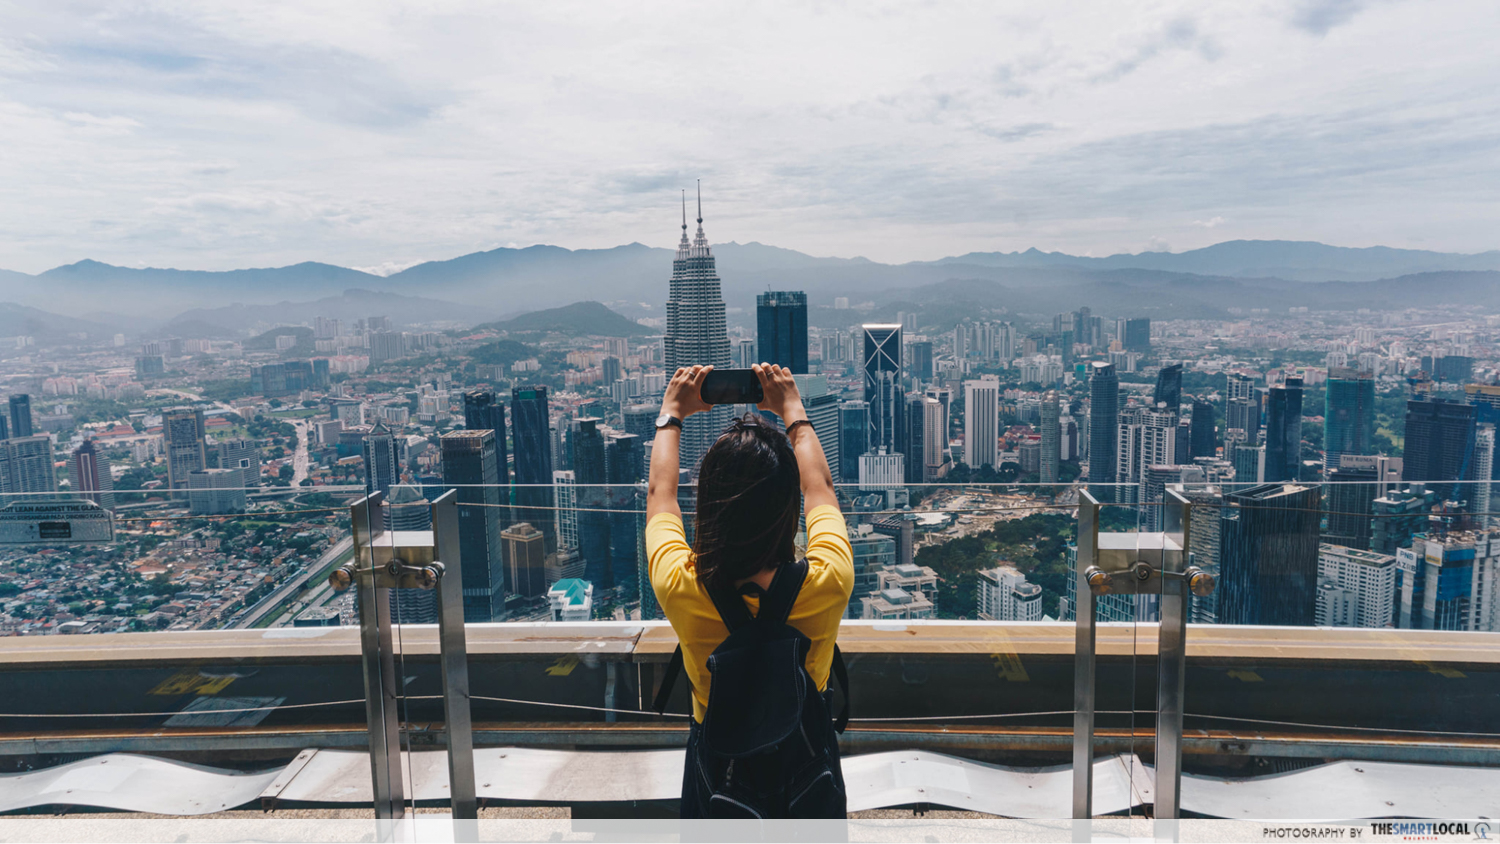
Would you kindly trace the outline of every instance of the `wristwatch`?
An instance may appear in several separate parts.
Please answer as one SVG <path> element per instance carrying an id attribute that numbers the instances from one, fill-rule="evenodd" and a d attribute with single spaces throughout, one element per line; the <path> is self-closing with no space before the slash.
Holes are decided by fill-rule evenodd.
<path id="1" fill-rule="evenodd" d="M 681 430 L 683 425 L 682 420 L 667 413 L 662 413 L 656 420 L 656 428 L 661 429 L 670 426 L 674 426 Z"/>

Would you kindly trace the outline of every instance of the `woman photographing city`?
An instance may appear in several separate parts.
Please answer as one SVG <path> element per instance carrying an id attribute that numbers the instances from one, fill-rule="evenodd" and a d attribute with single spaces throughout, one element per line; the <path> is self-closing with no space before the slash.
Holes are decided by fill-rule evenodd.
<path id="1" fill-rule="evenodd" d="M 753 365 L 765 398 L 756 406 L 777 415 L 785 424 L 785 434 L 755 413 L 735 421 L 707 451 L 699 468 L 694 540 L 690 546 L 678 502 L 679 453 L 682 420 L 709 408 L 701 389 L 711 367 L 679 368 L 667 386 L 651 457 L 646 536 L 651 585 L 681 644 L 657 702 L 662 709 L 679 665 L 691 684 L 692 714 L 682 789 L 682 817 L 845 817 L 845 796 L 835 733 L 847 719 L 847 691 L 835 640 L 853 588 L 852 550 L 822 446 L 809 421 L 791 372 L 777 365 Z M 846 701 L 835 722 L 829 678 L 837 672 Z M 804 500 L 806 507 L 806 549 L 800 559 L 795 544 Z"/>

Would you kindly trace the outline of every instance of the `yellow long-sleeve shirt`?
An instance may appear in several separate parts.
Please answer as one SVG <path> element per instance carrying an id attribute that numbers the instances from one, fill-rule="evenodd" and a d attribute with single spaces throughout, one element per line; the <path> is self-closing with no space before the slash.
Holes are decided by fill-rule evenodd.
<path id="1" fill-rule="evenodd" d="M 645 529 L 651 585 L 682 646 L 684 667 L 692 687 L 694 718 L 701 723 L 706 711 L 710 678 L 706 660 L 729 633 L 706 590 L 696 578 L 695 556 L 688 544 L 681 516 L 663 513 L 652 518 Z M 813 508 L 806 518 L 808 573 L 787 622 L 813 640 L 805 666 L 821 691 L 827 687 L 837 633 L 852 592 L 854 577 L 852 553 L 846 522 L 837 507 L 826 505 Z M 743 597 L 752 614 L 758 612 L 758 596 Z"/>

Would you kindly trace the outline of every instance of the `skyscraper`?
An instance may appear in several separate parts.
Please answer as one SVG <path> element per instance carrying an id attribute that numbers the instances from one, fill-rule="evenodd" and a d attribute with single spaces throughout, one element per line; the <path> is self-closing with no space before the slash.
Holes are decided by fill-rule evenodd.
<path id="1" fill-rule="evenodd" d="M 1219 622 L 1232 624 L 1312 626 L 1315 621 L 1320 516 L 1318 487 L 1304 484 L 1273 483 L 1226 494 L 1221 515 L 1221 540 Z"/>
<path id="2" fill-rule="evenodd" d="M 13 437 L 0 442 L 0 492 L 11 494 L 28 494 L 27 499 L 34 499 L 37 493 L 52 493 L 56 491 L 56 481 L 54 471 L 54 458 L 50 435 L 40 434 L 24 437 Z"/>
<path id="3" fill-rule="evenodd" d="M 500 485 L 508 485 L 510 481 L 509 459 L 507 447 L 507 431 L 503 401 L 499 400 L 495 392 L 488 390 L 473 390 L 463 393 L 464 427 L 469 430 L 492 430 L 495 434 L 495 438 Z M 502 499 L 509 501 L 509 491 L 502 493 Z"/>
<path id="4" fill-rule="evenodd" d="M 689 243 L 684 199 L 683 233 L 674 261 L 666 306 L 667 326 L 663 342 L 665 367 L 669 373 L 686 366 L 711 365 L 722 368 L 730 365 L 729 343 L 726 331 L 725 308 L 714 258 L 703 230 L 700 192 L 697 235 Z M 695 474 L 704 454 L 729 423 L 732 410 L 727 404 L 693 416 L 684 421 L 680 450 L 680 465 Z"/>
<path id="5" fill-rule="evenodd" d="M 1254 381 L 1248 377 L 1237 373 L 1232 373 L 1227 378 L 1225 415 L 1226 421 L 1226 432 L 1241 431 L 1240 441 L 1252 446 L 1260 444 L 1260 394 L 1254 389 Z M 1234 437 L 1226 435 L 1226 443 Z"/>
<path id="6" fill-rule="evenodd" d="M 1322 536 L 1323 542 L 1344 547 L 1370 551 L 1374 502 L 1378 495 L 1378 471 L 1374 466 L 1360 467 L 1339 465 L 1328 469 L 1325 488 L 1327 526 Z"/>
<path id="7" fill-rule="evenodd" d="M 394 435 L 384 421 L 380 418 L 364 438 L 363 451 L 366 493 L 371 494 L 377 492 L 388 494 L 392 486 L 400 483 L 401 468 Z"/>
<path id="8" fill-rule="evenodd" d="M 1190 445 L 1189 454 L 1190 458 L 1217 456 L 1217 446 L 1214 405 L 1195 397 L 1192 401 L 1192 409 L 1190 431 Z"/>
<path id="9" fill-rule="evenodd" d="M 1339 467 L 1342 454 L 1365 455 L 1374 453 L 1373 441 L 1375 430 L 1375 382 L 1372 374 L 1351 369 L 1336 369 L 1329 373 L 1326 388 L 1324 441 L 1325 445 L 1325 467 L 1332 468 Z"/>
<path id="10" fill-rule="evenodd" d="M 33 421 L 29 394 L 16 394 L 9 397 L 10 437 L 26 437 L 33 435 Z"/>
<path id="11" fill-rule="evenodd" d="M 1178 363 L 1163 367 L 1159 370 L 1153 395 L 1153 403 L 1158 405 L 1165 404 L 1167 410 L 1177 413 L 1181 404 L 1182 394 L 1182 364 Z"/>
<path id="12" fill-rule="evenodd" d="M 191 408 L 174 408 L 163 414 L 163 439 L 170 488 L 179 492 L 176 497 L 184 497 L 189 485 L 189 473 L 207 468 L 206 434 L 203 410 Z"/>
<path id="13" fill-rule="evenodd" d="M 837 482 L 841 477 L 842 467 L 840 409 L 838 395 L 829 390 L 826 377 L 822 375 L 800 375 L 795 377 L 808 418 L 821 444 L 828 462 L 831 475 Z"/>
<path id="14" fill-rule="evenodd" d="M 1407 402 L 1403 479 L 1407 482 L 1425 483 L 1443 500 L 1470 501 L 1467 485 L 1452 482 L 1473 480 L 1475 467 L 1476 407 L 1439 399 L 1428 401 L 1411 400 Z"/>
<path id="15" fill-rule="evenodd" d="M 890 453 L 899 453 L 903 450 L 904 394 L 901 388 L 902 364 L 902 326 L 898 324 L 864 324 L 862 330 L 864 344 L 862 363 L 865 401 L 869 403 L 870 449 L 884 448 Z"/>
<path id="16" fill-rule="evenodd" d="M 808 373 L 808 334 L 806 293 L 798 291 L 768 291 L 757 296 L 757 340 L 760 362 L 781 365 L 795 374 Z"/>
<path id="17" fill-rule="evenodd" d="M 480 623 L 505 620 L 504 596 L 505 578 L 501 533 L 501 502 L 494 432 L 490 430 L 458 430 L 441 436 L 443 483 L 457 489 L 457 496 L 464 617 L 466 623 Z"/>
<path id="18" fill-rule="evenodd" d="M 839 407 L 839 428 L 840 480 L 844 483 L 856 483 L 858 479 L 859 458 L 870 449 L 869 428 L 869 405 L 866 401 L 855 400 L 843 402 Z"/>
<path id="19" fill-rule="evenodd" d="M 1151 342 L 1151 327 L 1149 318 L 1134 318 L 1123 320 L 1123 332 L 1120 338 L 1122 344 L 1126 350 L 1146 352 L 1150 350 Z"/>
<path id="20" fill-rule="evenodd" d="M 1116 480 L 1122 485 L 1115 500 L 1123 502 L 1155 503 L 1159 500 L 1143 494 L 1142 486 L 1146 479 L 1148 468 L 1156 466 L 1175 466 L 1177 436 L 1180 428 L 1176 414 L 1159 406 L 1154 409 L 1135 407 L 1120 414 L 1116 442 Z M 1147 519 L 1147 524 L 1156 525 L 1157 521 L 1153 515 Z"/>
<path id="21" fill-rule="evenodd" d="M 904 404 L 903 434 L 904 438 L 901 451 L 907 458 L 905 465 L 906 481 L 912 483 L 921 483 L 925 481 L 925 407 L 926 397 L 920 393 L 915 392 L 906 394 Z"/>
<path id="22" fill-rule="evenodd" d="M 69 461 L 69 474 L 72 492 L 80 497 L 93 501 L 104 508 L 113 510 L 115 504 L 109 462 L 95 445 L 94 441 L 90 439 L 83 442 L 72 454 Z"/>
<path id="23" fill-rule="evenodd" d="M 553 453 L 547 387 L 538 385 L 512 388 L 511 416 L 515 463 L 515 520 L 528 522 L 543 532 L 549 552 L 557 548 L 557 540 L 553 507 Z"/>
<path id="24" fill-rule="evenodd" d="M 930 341 L 920 340 L 909 343 L 908 348 L 910 360 L 908 367 L 910 375 L 918 381 L 924 383 L 932 381 L 934 376 L 933 355 L 933 345 Z"/>
<path id="25" fill-rule="evenodd" d="M 1267 390 L 1266 409 L 1266 435 L 1265 482 L 1298 481 L 1301 460 L 1301 445 L 1303 382 L 1300 377 L 1288 376 L 1281 385 L 1271 387 Z"/>
<path id="26" fill-rule="evenodd" d="M 533 598 L 545 595 L 549 585 L 545 578 L 545 540 L 543 534 L 530 524 L 522 522 L 512 526 L 500 534 L 506 550 L 505 557 L 507 561 L 509 589 L 515 594 Z"/>
<path id="27" fill-rule="evenodd" d="M 239 486 L 247 489 L 260 487 L 261 483 L 261 456 L 258 440 L 245 438 L 233 438 L 219 441 L 216 445 L 217 467 L 236 470 L 240 473 Z"/>
<path id="28" fill-rule="evenodd" d="M 577 430 L 572 434 L 573 468 L 577 485 L 579 548 L 585 563 L 585 578 L 600 590 L 614 585 L 610 565 L 610 530 L 608 489 L 604 486 L 608 481 L 604 435 L 598 418 L 586 417 L 576 420 Z"/>
<path id="29" fill-rule="evenodd" d="M 945 403 L 934 397 L 930 393 L 924 397 L 923 415 L 924 481 L 931 482 L 938 480 L 946 473 L 949 461 L 949 439 L 947 409 Z"/>
<path id="30" fill-rule="evenodd" d="M 607 437 L 605 443 L 606 476 L 608 481 L 609 563 L 614 585 L 626 602 L 638 600 L 643 586 L 649 591 L 649 585 L 639 581 L 638 552 L 644 525 L 637 525 L 638 515 L 634 506 L 638 487 L 645 478 L 644 446 L 639 436 L 615 432 Z"/>
<path id="31" fill-rule="evenodd" d="M 1114 487 L 1117 469 L 1117 430 L 1119 426 L 1119 382 L 1113 364 L 1093 362 L 1091 367 L 1090 392 L 1088 480 L 1092 494 L 1101 502 L 1113 502 L 1117 500 Z"/>
<path id="32" fill-rule="evenodd" d="M 1042 398 L 1040 428 L 1041 438 L 1040 481 L 1047 484 L 1057 483 L 1060 454 L 1059 402 L 1056 392 L 1049 391 Z"/>
<path id="33" fill-rule="evenodd" d="M 997 378 L 992 376 L 964 382 L 964 461 L 972 471 L 986 465 L 998 469 L 998 437 L 1000 384 Z"/>

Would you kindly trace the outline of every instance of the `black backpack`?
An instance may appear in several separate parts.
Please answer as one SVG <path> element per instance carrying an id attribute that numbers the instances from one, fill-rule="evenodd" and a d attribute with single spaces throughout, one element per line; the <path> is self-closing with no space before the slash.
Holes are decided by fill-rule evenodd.
<path id="1" fill-rule="evenodd" d="M 835 733 L 842 733 L 848 721 L 848 679 L 842 656 L 835 645 L 832 670 L 844 695 L 838 719 L 831 717 L 832 688 L 821 694 L 804 666 L 812 640 L 786 622 L 809 569 L 804 559 L 780 568 L 767 591 L 750 582 L 737 591 L 709 591 L 730 635 L 714 650 L 707 663 L 712 679 L 704 721 L 692 732 L 686 758 L 681 813 L 684 818 L 846 818 L 846 798 Z M 683 665 L 680 645 L 672 657 L 652 708 L 663 714 L 672 686 Z M 740 595 L 760 593 L 759 615 L 751 616 Z"/>

